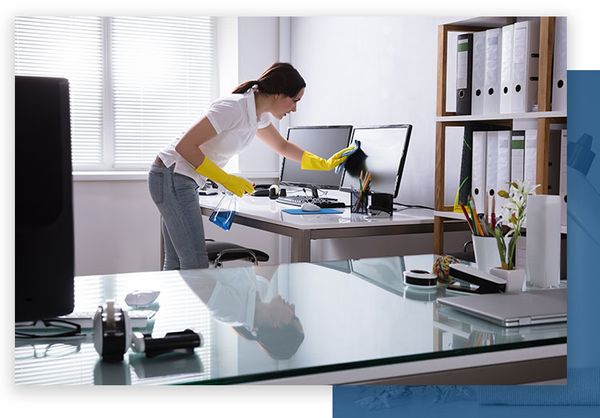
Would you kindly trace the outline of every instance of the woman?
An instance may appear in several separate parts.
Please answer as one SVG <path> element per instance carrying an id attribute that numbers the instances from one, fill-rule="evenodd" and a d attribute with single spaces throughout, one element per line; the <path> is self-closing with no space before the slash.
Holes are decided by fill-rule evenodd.
<path id="1" fill-rule="evenodd" d="M 163 270 L 206 268 L 208 264 L 202 220 L 196 189 L 204 184 L 207 178 L 219 184 L 240 197 L 246 193 L 251 194 L 254 190 L 253 184 L 241 177 L 229 174 L 222 170 L 231 157 L 242 151 L 256 136 L 277 153 L 301 164 L 301 169 L 318 170 L 332 170 L 346 159 L 343 155 L 349 148 L 343 149 L 327 159 L 312 154 L 285 140 L 271 123 L 269 115 L 280 120 L 289 113 L 296 111 L 296 103 L 302 98 L 306 84 L 296 69 L 288 63 L 274 63 L 258 79 L 243 83 L 234 90 L 232 95 L 219 99 L 212 104 L 205 115 L 178 140 L 160 151 L 149 172 L 149 187 L 151 196 L 161 213 L 165 253 Z"/>

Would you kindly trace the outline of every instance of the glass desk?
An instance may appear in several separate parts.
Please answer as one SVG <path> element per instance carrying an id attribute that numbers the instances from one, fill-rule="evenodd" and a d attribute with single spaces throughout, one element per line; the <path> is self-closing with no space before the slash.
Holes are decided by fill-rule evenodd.
<path id="1" fill-rule="evenodd" d="M 566 324 L 505 329 L 438 305 L 435 300 L 447 293 L 442 286 L 432 291 L 410 290 L 402 284 L 403 269 L 432 269 L 434 255 L 423 255 L 311 263 L 299 263 L 269 266 L 180 271 L 134 273 L 100 276 L 84 276 L 75 278 L 75 311 L 94 311 L 98 305 L 110 298 L 125 309 L 124 297 L 131 291 L 141 289 L 160 290 L 160 295 L 155 304 L 157 311 L 144 331 L 156 337 L 188 328 L 202 334 L 203 344 L 191 354 L 171 353 L 152 358 L 129 350 L 121 363 L 102 362 L 94 349 L 91 329 L 84 330 L 87 336 L 48 341 L 16 339 L 15 344 L 15 384 L 180 384 L 279 383 L 302 384 L 389 383 L 417 384 L 452 383 L 518 383 L 566 378 Z"/>

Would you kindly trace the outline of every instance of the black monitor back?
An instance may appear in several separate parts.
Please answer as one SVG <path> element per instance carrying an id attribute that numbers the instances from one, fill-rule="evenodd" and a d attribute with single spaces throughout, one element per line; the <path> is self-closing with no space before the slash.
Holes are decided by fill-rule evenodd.
<path id="1" fill-rule="evenodd" d="M 349 157 L 342 178 L 340 189 L 349 192 L 360 189 L 360 171 L 372 173 L 372 180 L 370 184 L 370 190 L 375 193 L 385 193 L 397 198 L 406 159 L 413 126 L 409 124 L 393 124 L 378 126 L 355 127 L 353 131 L 351 145 L 360 140 L 361 146 L 361 156 L 360 167 L 353 167 L 353 171 L 350 170 L 350 162 L 358 159 L 359 152 Z"/>
<path id="2" fill-rule="evenodd" d="M 16 76 L 15 81 L 15 264 L 15 322 L 49 318 L 71 313 L 74 307 L 74 243 L 72 193 L 71 138 L 70 121 L 69 86 L 67 79 L 56 78 Z"/>

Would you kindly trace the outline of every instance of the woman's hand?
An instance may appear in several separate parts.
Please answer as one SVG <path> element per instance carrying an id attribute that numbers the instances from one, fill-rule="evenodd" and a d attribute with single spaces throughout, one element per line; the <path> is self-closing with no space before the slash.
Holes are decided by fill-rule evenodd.
<path id="1" fill-rule="evenodd" d="M 328 171 L 333 169 L 345 161 L 355 148 L 355 146 L 351 145 L 333 154 L 330 158 L 326 160 L 307 151 L 304 151 L 301 162 L 301 168 L 304 170 L 317 170 Z"/>

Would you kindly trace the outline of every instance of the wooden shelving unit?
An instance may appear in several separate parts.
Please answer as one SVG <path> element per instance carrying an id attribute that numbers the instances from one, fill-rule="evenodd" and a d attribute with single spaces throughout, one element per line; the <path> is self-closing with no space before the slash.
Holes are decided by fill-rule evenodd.
<path id="1" fill-rule="evenodd" d="M 515 23 L 516 18 L 509 17 L 495 18 L 485 17 L 441 25 L 438 28 L 437 90 L 436 113 L 436 144 L 434 200 L 435 209 L 434 218 L 434 254 L 443 254 L 444 220 L 457 219 L 452 206 L 447 206 L 444 201 L 445 187 L 445 163 L 446 127 L 463 126 L 470 122 L 483 122 L 512 130 L 514 120 L 535 120 L 537 125 L 537 162 L 536 175 L 539 186 L 537 193 L 548 194 L 548 173 L 550 124 L 566 124 L 567 116 L 565 112 L 555 112 L 551 110 L 552 75 L 555 17 L 540 17 L 539 79 L 538 92 L 538 111 L 518 114 L 471 115 L 462 116 L 446 110 L 446 102 L 448 37 L 449 32 L 474 32 Z"/>

